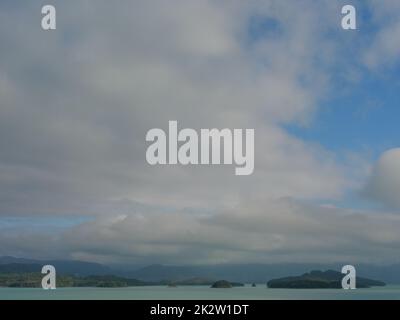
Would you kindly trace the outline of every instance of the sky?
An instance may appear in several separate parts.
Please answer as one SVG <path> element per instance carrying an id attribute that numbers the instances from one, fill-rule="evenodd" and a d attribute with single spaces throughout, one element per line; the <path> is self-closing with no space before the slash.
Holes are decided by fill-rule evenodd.
<path id="1" fill-rule="evenodd" d="M 400 162 L 398 110 L 400 82 L 400 2 L 396 0 L 332 1 L 325 0 L 203 1 L 121 1 L 112 5 L 106 0 L 67 1 L 31 1 L 27 4 L 6 0 L 0 5 L 0 255 L 47 259 L 76 259 L 106 263 L 152 264 L 187 264 L 305 262 L 331 262 L 388 264 L 400 262 Z M 146 163 L 146 132 L 153 128 L 167 129 L 169 120 L 177 120 L 180 128 L 255 128 L 255 170 L 251 176 L 234 176 L 233 166 L 151 166 Z M 57 30 L 41 30 L 41 6 L 52 3 L 57 11 Z M 341 9 L 344 4 L 353 4 L 357 11 L 357 30 L 342 30 Z"/>

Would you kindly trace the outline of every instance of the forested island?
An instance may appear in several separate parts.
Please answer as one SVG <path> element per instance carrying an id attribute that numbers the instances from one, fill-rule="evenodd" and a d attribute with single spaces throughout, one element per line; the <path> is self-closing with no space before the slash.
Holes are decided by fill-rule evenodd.
<path id="1" fill-rule="evenodd" d="M 87 276 L 81 277 L 70 275 L 61 275 L 57 277 L 57 287 L 121 287 L 138 286 L 157 285 L 157 283 L 146 282 L 135 279 L 129 279 L 111 275 L 99 276 Z M 0 276 L 0 287 L 13 287 L 36 288 L 41 287 L 41 283 L 43 276 L 41 273 L 2 273 Z"/>
<path id="2" fill-rule="evenodd" d="M 342 288 L 341 282 L 344 275 L 341 273 L 333 270 L 321 271 L 316 270 L 304 274 L 300 276 L 294 276 L 275 279 L 268 281 L 267 286 L 271 288 L 304 289 L 325 288 L 333 288 L 337 289 Z M 385 283 L 381 281 L 368 279 L 366 278 L 356 277 L 356 288 L 367 288 L 377 286 L 385 286 Z"/>
<path id="3" fill-rule="evenodd" d="M 204 285 L 211 286 L 214 288 L 229 288 L 239 286 L 243 286 L 243 284 L 235 282 L 219 281 L 216 282 L 212 280 L 203 278 L 195 278 L 178 281 L 167 281 L 169 280 L 149 282 L 136 279 L 126 278 L 113 275 L 73 276 L 75 275 L 58 275 L 56 283 L 57 287 L 100 287 L 107 288 L 141 286 L 166 286 L 171 287 L 183 286 Z M 28 273 L 0 273 L 0 287 L 29 288 L 40 288 L 43 275 L 37 272 L 30 272 Z"/>

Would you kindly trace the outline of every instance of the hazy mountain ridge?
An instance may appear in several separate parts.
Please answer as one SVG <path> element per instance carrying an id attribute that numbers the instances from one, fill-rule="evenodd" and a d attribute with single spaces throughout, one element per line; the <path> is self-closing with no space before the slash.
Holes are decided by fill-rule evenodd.
<path id="1" fill-rule="evenodd" d="M 23 270 L 25 272 L 34 272 L 41 271 L 42 266 L 48 264 L 54 266 L 59 274 L 68 274 L 84 276 L 95 275 L 102 275 L 113 274 L 116 272 L 109 267 L 101 264 L 90 262 L 79 261 L 71 260 L 38 260 L 21 258 L 17 258 L 8 256 L 3 256 L 5 257 L 0 257 L 0 272 L 6 272 L 14 267 L 16 272 L 19 270 Z"/>

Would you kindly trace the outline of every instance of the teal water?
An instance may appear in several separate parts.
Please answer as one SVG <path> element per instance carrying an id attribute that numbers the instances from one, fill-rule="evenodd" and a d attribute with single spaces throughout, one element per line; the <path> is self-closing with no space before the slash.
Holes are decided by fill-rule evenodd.
<path id="1" fill-rule="evenodd" d="M 295 299 L 318 300 L 360 300 L 381 299 L 400 300 L 400 286 L 390 286 L 365 289 L 348 290 L 336 289 L 269 289 L 264 285 L 261 284 L 254 288 L 249 285 L 227 289 L 214 289 L 207 286 L 185 286 L 173 288 L 169 288 L 164 286 L 144 287 L 112 288 L 60 288 L 53 290 L 47 290 L 32 288 L 0 288 L 0 300 L 68 300 L 72 299 L 81 300 L 112 300 L 114 299 L 131 300 L 216 300 L 220 299 L 227 300 L 266 300 L 287 299 L 291 300 Z"/>

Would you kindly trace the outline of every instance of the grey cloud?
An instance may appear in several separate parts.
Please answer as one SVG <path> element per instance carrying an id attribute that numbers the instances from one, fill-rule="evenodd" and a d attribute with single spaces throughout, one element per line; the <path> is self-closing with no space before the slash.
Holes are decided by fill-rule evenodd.
<path id="1" fill-rule="evenodd" d="M 66 257 L 112 263 L 150 263 L 183 264 L 194 263 L 198 264 L 236 262 L 302 262 L 306 261 L 323 262 L 348 261 L 354 262 L 383 263 L 393 262 L 393 257 L 397 255 L 400 238 L 398 234 L 400 219 L 397 215 L 372 213 L 306 204 L 288 199 L 274 201 L 259 200 L 234 208 L 226 208 L 217 212 L 189 214 L 184 212 L 163 213 L 158 211 L 130 213 L 123 215 L 103 216 L 69 229 L 56 235 L 28 234 L 14 239 L 6 232 L 2 232 L 1 241 L 8 244 L 7 250 L 40 256 L 51 254 L 56 257 Z"/>
<path id="2" fill-rule="evenodd" d="M 400 200 L 399 196 L 400 184 L 400 148 L 392 149 L 387 151 L 382 155 L 373 168 L 368 182 L 365 188 L 364 193 L 366 196 L 381 203 L 390 208 L 400 209 Z"/>
<path id="3" fill-rule="evenodd" d="M 0 142 L 1 150 L 1 195 L 3 206 L 0 214 L 92 214 L 95 208 L 104 213 L 120 198 L 152 204 L 195 207 L 207 202 L 211 208 L 261 192 L 269 197 L 292 196 L 302 198 L 337 197 L 350 182 L 329 153 L 289 136 L 278 125 L 283 122 L 302 123 L 311 117 L 317 101 L 325 90 L 324 69 L 313 65 L 313 61 L 325 44 L 314 30 L 315 24 L 321 26 L 326 17 L 332 18 L 331 11 L 323 11 L 323 17 L 319 17 L 321 7 L 312 5 L 305 15 L 299 15 L 295 5 L 272 1 L 257 5 L 238 2 L 175 2 L 121 2 L 117 5 L 88 1 L 75 7 L 72 2 L 56 2 L 59 17 L 57 31 L 47 33 L 40 30 L 35 13 L 39 5 L 32 3 L 24 10 L 12 8 L 2 20 L 3 51 L 0 72 L 5 105 L 1 109 Z M 151 168 L 145 162 L 145 134 L 150 128 L 166 126 L 170 119 L 178 119 L 180 126 L 198 128 L 247 127 L 256 129 L 256 175 L 247 179 L 233 177 L 232 168 Z M 252 46 L 246 45 L 249 18 L 256 13 L 277 19 L 284 27 L 282 37 L 266 41 L 261 38 Z M 20 21 L 19 27 L 11 30 L 4 27 L 12 21 Z M 108 203 L 102 210 L 98 203 Z M 327 59 L 323 64 L 333 63 Z"/>

